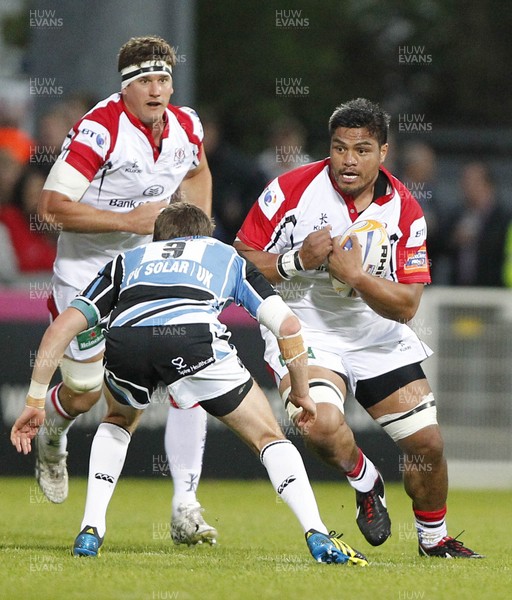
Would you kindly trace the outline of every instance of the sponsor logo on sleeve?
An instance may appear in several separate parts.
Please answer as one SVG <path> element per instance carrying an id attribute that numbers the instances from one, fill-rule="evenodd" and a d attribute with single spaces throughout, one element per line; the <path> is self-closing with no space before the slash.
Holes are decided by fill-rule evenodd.
<path id="1" fill-rule="evenodd" d="M 273 181 L 261 194 L 258 201 L 262 211 L 269 220 L 275 215 L 285 198 L 283 193 L 278 185 L 277 181 Z"/>
<path id="2" fill-rule="evenodd" d="M 101 156 L 104 156 L 108 148 L 109 142 L 109 133 L 101 124 L 90 121 L 89 122 L 83 121 L 75 139 L 76 141 L 88 146 Z"/>
<path id="3" fill-rule="evenodd" d="M 410 235 L 406 243 L 406 247 L 415 247 L 419 246 L 425 242 L 427 233 L 427 228 L 425 219 L 426 218 L 422 217 L 412 222 L 410 229 Z"/>
<path id="4" fill-rule="evenodd" d="M 103 342 L 104 338 L 103 331 L 99 325 L 96 326 L 81 333 L 77 335 L 76 339 L 77 341 L 79 350 L 86 350 L 95 346 Z"/>
<path id="5" fill-rule="evenodd" d="M 415 273 L 429 273 L 429 268 L 426 249 L 425 245 L 422 245 L 420 248 L 412 249 L 406 251 L 406 259 L 404 265 L 404 269 L 408 274 Z"/>

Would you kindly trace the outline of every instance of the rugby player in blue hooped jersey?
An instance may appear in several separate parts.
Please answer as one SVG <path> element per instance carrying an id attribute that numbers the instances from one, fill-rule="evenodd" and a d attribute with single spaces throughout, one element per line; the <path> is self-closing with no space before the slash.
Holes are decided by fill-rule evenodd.
<path id="1" fill-rule="evenodd" d="M 18 451 L 27 454 L 31 449 L 31 442 L 45 418 L 44 404 L 48 385 L 70 340 L 81 331 L 106 319 L 105 378 L 108 414 L 98 428 L 92 445 L 86 504 L 80 532 L 74 542 L 74 556 L 97 556 L 106 531 L 106 511 L 122 469 L 132 434 L 158 383 L 162 381 L 183 410 L 197 403 L 237 433 L 260 458 L 278 495 L 288 504 L 301 524 L 312 556 L 319 562 L 367 565 L 367 559 L 327 529 L 323 523 L 299 452 L 284 436 L 262 391 L 238 358 L 236 350 L 229 342 L 230 333 L 217 317 L 228 302 L 235 301 L 276 335 L 291 381 L 289 401 L 302 410 L 297 426 L 307 429 L 316 419 L 316 407 L 310 397 L 307 375 L 307 354 L 302 339 L 300 322 L 258 270 L 239 255 L 232 247 L 212 238 L 213 222 L 201 209 L 191 204 L 178 202 L 165 209 L 156 220 L 153 242 L 119 255 L 106 265 L 92 282 L 48 328 L 40 345 L 24 410 L 11 429 L 11 441 Z M 105 429 L 117 440 L 116 449 L 107 453 L 103 451 L 102 442 Z"/>
<path id="2" fill-rule="evenodd" d="M 48 307 L 53 318 L 66 309 L 71 301 L 96 275 L 100 269 L 118 254 L 150 242 L 155 220 L 179 188 L 186 199 L 209 214 L 211 210 L 212 180 L 203 146 L 203 129 L 199 117 L 192 108 L 170 104 L 174 88 L 173 71 L 177 61 L 175 50 L 160 36 L 144 35 L 129 39 L 120 49 L 117 62 L 120 90 L 99 102 L 74 124 L 68 135 L 43 187 L 38 206 L 40 219 L 60 228 L 57 252 Z M 100 326 L 84 332 L 67 348 L 59 367 L 62 381 L 49 388 L 46 401 L 46 420 L 34 442 L 36 480 L 47 499 L 55 503 L 63 503 L 68 495 L 68 432 L 102 397 L 104 339 Z M 171 400 L 163 439 L 173 485 L 171 511 L 171 538 L 175 544 L 214 543 L 218 533 L 202 516 L 203 509 L 197 497 L 206 432 L 207 414 L 198 406 L 179 411 Z"/>

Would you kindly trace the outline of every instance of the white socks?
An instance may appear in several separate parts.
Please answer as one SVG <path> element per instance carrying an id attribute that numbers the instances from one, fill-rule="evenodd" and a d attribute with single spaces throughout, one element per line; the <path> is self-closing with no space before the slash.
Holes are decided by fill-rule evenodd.
<path id="1" fill-rule="evenodd" d="M 442 509 L 433 511 L 421 511 L 413 508 L 419 541 L 426 548 L 436 546 L 443 538 L 447 536 L 446 514 L 447 510 L 445 505 Z"/>
<path id="2" fill-rule="evenodd" d="M 320 517 L 316 501 L 300 454 L 294 445 L 289 440 L 279 440 L 266 445 L 260 452 L 260 459 L 267 470 L 270 479 L 277 493 L 289 506 L 301 524 L 304 532 L 314 529 L 323 533 L 329 533 Z"/>
<path id="3" fill-rule="evenodd" d="M 96 527 L 100 537 L 104 538 L 106 527 L 106 513 L 109 503 L 122 470 L 131 436 L 126 430 L 116 425 L 108 423 L 101 423 L 98 428 L 91 447 L 86 504 L 81 530 L 86 526 Z"/>
<path id="4" fill-rule="evenodd" d="M 172 514 L 176 516 L 178 507 L 181 503 L 188 504 L 196 502 L 196 492 L 201 474 L 206 435 L 207 413 L 199 406 L 188 409 L 178 409 L 171 406 L 168 413 L 165 435 L 165 447 L 171 475 L 173 479 L 174 491 L 172 502 Z"/>
<path id="5" fill-rule="evenodd" d="M 359 457 L 358 462 L 353 471 L 346 473 L 347 480 L 353 488 L 360 492 L 369 492 L 374 487 L 378 474 L 376 467 L 371 460 L 366 457 L 359 448 Z"/>
<path id="6" fill-rule="evenodd" d="M 67 414 L 60 403 L 57 395 L 62 384 L 58 384 L 48 390 L 46 397 L 45 406 L 46 414 L 44 424 L 39 434 L 42 441 L 46 442 L 44 445 L 44 452 L 47 456 L 57 458 L 61 456 L 66 452 L 67 442 L 67 437 L 66 433 L 74 422 L 75 418 Z"/>

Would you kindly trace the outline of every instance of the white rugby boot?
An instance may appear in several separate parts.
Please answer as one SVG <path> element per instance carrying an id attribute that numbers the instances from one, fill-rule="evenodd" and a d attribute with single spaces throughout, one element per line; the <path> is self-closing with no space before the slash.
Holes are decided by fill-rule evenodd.
<path id="1" fill-rule="evenodd" d="M 206 523 L 202 515 L 203 509 L 198 501 L 193 503 L 187 504 L 181 503 L 178 507 L 176 514 L 172 514 L 171 527 L 171 534 L 174 544 L 185 544 L 189 545 L 201 544 L 205 541 L 211 545 L 216 544 L 216 539 L 218 534 L 216 529 Z"/>
<path id="2" fill-rule="evenodd" d="M 68 476 L 66 460 L 68 453 L 64 452 L 53 455 L 49 452 L 45 451 L 49 444 L 44 433 L 44 427 L 41 427 L 34 439 L 36 461 L 35 466 L 35 477 L 43 493 L 47 499 L 53 503 L 61 503 L 65 501 L 68 495 Z"/>

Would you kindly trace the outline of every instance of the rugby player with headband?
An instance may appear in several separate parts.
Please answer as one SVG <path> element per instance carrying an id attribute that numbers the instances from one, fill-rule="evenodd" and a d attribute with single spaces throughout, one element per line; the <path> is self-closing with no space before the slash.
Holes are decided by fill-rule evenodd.
<path id="1" fill-rule="evenodd" d="M 164 40 L 156 35 L 129 39 L 120 49 L 117 66 L 120 77 L 120 91 L 99 102 L 74 125 L 64 141 L 60 156 L 51 169 L 39 201 L 39 212 L 42 219 L 61 228 L 52 284 L 52 295 L 48 304 L 53 319 L 63 312 L 84 286 L 117 254 L 150 242 L 156 217 L 178 195 L 210 214 L 212 191 L 211 175 L 203 148 L 203 128 L 194 109 L 169 104 L 173 91 L 172 70 L 176 63 L 175 50 Z M 101 398 L 104 372 L 102 361 L 105 341 L 101 327 L 97 325 L 72 340 L 60 364 L 62 383 L 48 389 L 45 403 L 46 423 L 39 430 L 36 440 L 36 477 L 45 496 L 52 502 L 62 503 L 68 495 L 67 452 L 67 432 L 78 416 L 88 411 Z M 204 541 L 215 542 L 217 531 L 204 521 L 196 494 L 201 471 L 206 427 L 206 413 L 199 406 L 181 412 L 171 405 L 165 435 L 165 443 L 174 489 L 172 505 L 172 536 L 175 543 L 195 544 Z M 105 454 L 114 456 L 116 448 L 127 440 L 114 426 L 107 426 L 94 442 L 103 448 Z M 33 391 L 42 405 L 42 390 L 36 386 Z"/>

